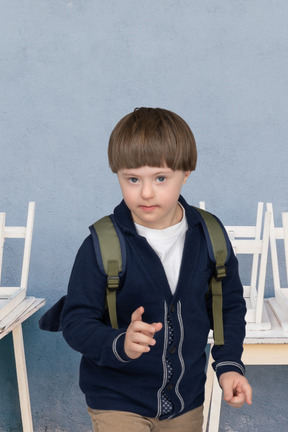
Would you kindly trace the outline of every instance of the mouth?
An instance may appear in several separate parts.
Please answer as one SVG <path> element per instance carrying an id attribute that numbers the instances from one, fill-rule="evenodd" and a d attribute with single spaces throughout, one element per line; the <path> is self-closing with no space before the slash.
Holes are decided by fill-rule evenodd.
<path id="1" fill-rule="evenodd" d="M 140 207 L 142 211 L 146 212 L 150 212 L 154 211 L 157 207 L 156 205 L 152 206 L 148 206 L 142 205 L 140 206 L 138 207 Z"/>

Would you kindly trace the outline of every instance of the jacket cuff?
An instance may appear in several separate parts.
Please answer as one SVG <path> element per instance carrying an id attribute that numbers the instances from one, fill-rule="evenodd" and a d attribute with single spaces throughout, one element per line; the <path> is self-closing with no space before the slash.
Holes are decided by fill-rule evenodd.
<path id="1" fill-rule="evenodd" d="M 223 362 L 220 362 L 215 365 L 214 363 L 213 366 L 213 367 L 216 373 L 218 380 L 221 374 L 228 372 L 235 372 L 239 373 L 244 376 L 245 374 L 245 368 L 243 364 L 244 363 L 239 363 L 232 361 L 227 361 Z"/>
<path id="2" fill-rule="evenodd" d="M 126 332 L 124 332 L 119 335 L 113 340 L 112 349 L 115 356 L 121 363 L 127 363 L 131 361 L 132 359 L 126 355 L 124 348 L 124 344 Z"/>

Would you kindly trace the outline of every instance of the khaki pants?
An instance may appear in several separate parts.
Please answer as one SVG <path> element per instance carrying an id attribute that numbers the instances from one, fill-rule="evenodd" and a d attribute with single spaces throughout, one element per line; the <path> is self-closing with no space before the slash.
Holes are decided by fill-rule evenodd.
<path id="1" fill-rule="evenodd" d="M 96 410 L 88 408 L 88 411 L 91 417 L 94 432 L 151 432 L 149 431 L 158 432 L 166 431 L 175 432 L 202 432 L 203 414 L 203 405 L 191 411 L 170 420 L 161 420 L 141 416 L 130 412 L 105 410 Z"/>

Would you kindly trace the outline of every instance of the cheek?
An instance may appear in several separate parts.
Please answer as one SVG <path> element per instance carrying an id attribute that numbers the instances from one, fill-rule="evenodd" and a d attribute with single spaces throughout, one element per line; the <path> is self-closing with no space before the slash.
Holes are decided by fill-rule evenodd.
<path id="1" fill-rule="evenodd" d="M 167 190 L 163 195 L 163 198 L 166 203 L 167 207 L 174 207 L 176 203 L 177 204 L 179 196 L 179 190 L 176 188 L 172 189 L 171 191 L 171 189 Z"/>
<path id="2" fill-rule="evenodd" d="M 131 207 L 135 201 L 136 196 L 135 191 L 127 188 L 126 187 L 124 191 L 123 189 L 122 192 L 124 200 L 129 207 Z"/>
<path id="3" fill-rule="evenodd" d="M 181 184 L 180 182 L 176 184 L 172 187 L 174 188 L 170 188 L 169 195 L 171 198 L 171 200 L 176 198 L 176 199 L 178 198 L 180 193 L 181 193 L 182 186 L 182 182 Z"/>

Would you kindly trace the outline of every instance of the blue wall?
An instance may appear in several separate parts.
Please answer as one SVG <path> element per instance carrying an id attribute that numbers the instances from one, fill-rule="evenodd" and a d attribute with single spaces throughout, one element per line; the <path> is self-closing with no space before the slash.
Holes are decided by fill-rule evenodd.
<path id="1" fill-rule="evenodd" d="M 205 199 L 207 207 L 217 213 L 225 224 L 250 224 L 255 221 L 257 201 L 273 201 L 276 223 L 280 223 L 280 212 L 288 210 L 287 94 L 288 46 L 287 38 L 288 4 L 285 0 L 218 1 L 206 0 L 125 0 L 119 1 L 75 0 L 1 1 L 0 28 L 0 128 L 1 132 L 0 173 L 0 211 L 6 211 L 9 224 L 20 224 L 25 221 L 28 200 L 36 200 L 36 214 L 28 294 L 47 298 L 46 306 L 23 325 L 35 431 L 87 432 L 91 429 L 83 397 L 78 387 L 79 356 L 67 346 L 60 335 L 46 334 L 38 330 L 37 322 L 42 313 L 64 293 L 77 249 L 88 232 L 89 223 L 110 212 L 121 198 L 115 175 L 110 174 L 106 154 L 109 135 L 117 120 L 138 106 L 160 106 L 177 112 L 189 123 L 195 134 L 199 152 L 198 166 L 184 189 L 184 196 L 194 204 Z M 287 410 L 283 402 L 287 396 L 288 374 L 287 367 L 250 368 L 248 373 L 254 388 L 254 405 L 239 412 L 223 406 L 220 431 L 259 431 L 284 430 L 287 425 Z M 19 431 L 21 422 L 19 409 L 11 336 L 0 341 L 0 432 Z"/>

